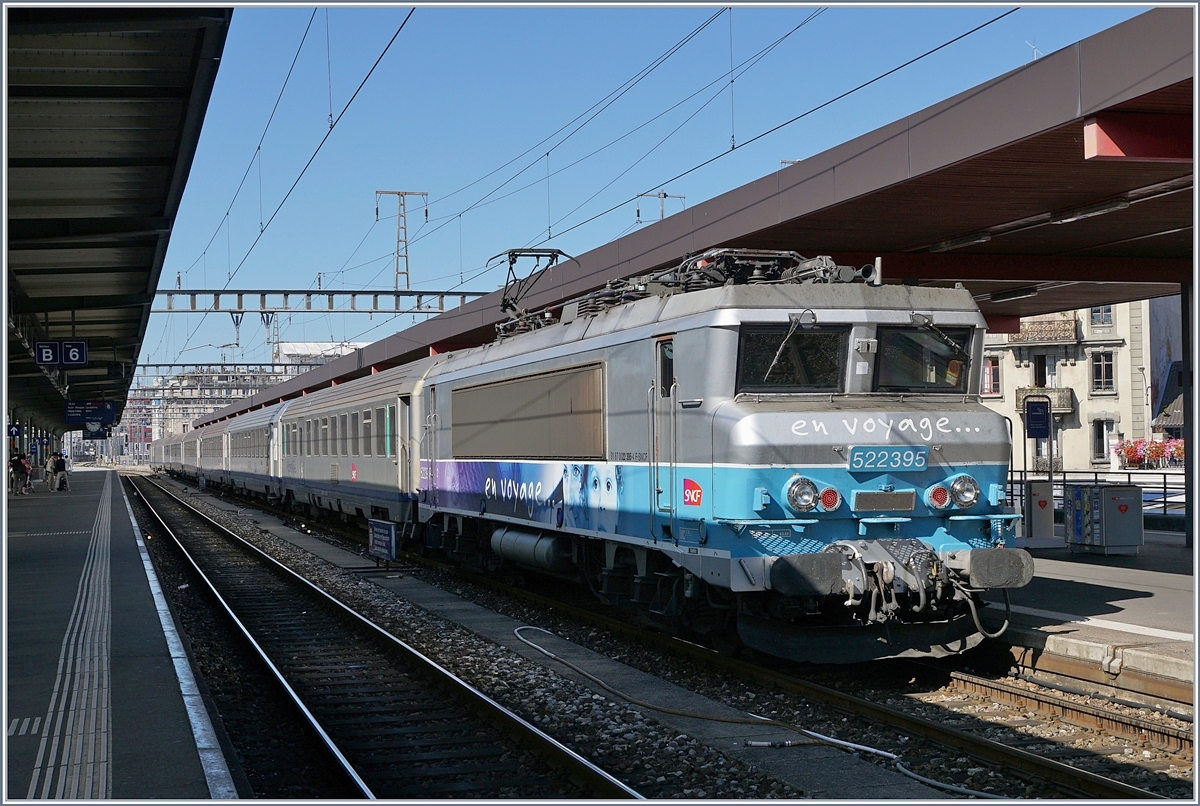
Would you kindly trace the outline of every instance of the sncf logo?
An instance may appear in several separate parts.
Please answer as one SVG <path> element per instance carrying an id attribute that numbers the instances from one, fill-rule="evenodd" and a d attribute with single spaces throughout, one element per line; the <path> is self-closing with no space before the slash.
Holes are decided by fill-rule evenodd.
<path id="1" fill-rule="evenodd" d="M 684 481 L 684 504 L 690 506 L 699 506 L 702 502 L 703 491 L 700 485 L 693 481 L 685 478 Z"/>

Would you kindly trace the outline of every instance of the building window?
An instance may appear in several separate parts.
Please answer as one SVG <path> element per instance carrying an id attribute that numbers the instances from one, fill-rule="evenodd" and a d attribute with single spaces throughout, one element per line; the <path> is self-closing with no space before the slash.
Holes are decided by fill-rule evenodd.
<path id="1" fill-rule="evenodd" d="M 986 396 L 1000 396 L 1002 392 L 1000 384 L 1000 358 L 996 356 L 986 356 L 983 363 L 980 394 Z"/>
<path id="2" fill-rule="evenodd" d="M 1108 442 L 1109 436 L 1114 429 L 1114 421 L 1096 419 L 1093 423 L 1093 431 L 1092 435 L 1093 447 L 1093 460 L 1098 461 L 1102 461 L 1108 459 Z"/>
<path id="3" fill-rule="evenodd" d="M 1034 354 L 1033 359 L 1033 386 L 1040 388 L 1056 388 L 1056 361 L 1053 356 L 1045 354 Z"/>
<path id="4" fill-rule="evenodd" d="M 1113 324 L 1112 311 L 1112 305 L 1093 306 L 1091 309 L 1090 321 L 1092 326 L 1102 326 Z"/>
<path id="5" fill-rule="evenodd" d="M 1092 370 L 1092 392 L 1115 392 L 1113 352 L 1099 352 L 1093 354 L 1091 358 Z"/>

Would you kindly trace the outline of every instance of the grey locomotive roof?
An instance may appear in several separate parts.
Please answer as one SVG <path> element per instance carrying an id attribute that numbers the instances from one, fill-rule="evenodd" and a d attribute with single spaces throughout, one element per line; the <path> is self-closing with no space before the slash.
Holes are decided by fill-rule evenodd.
<path id="1" fill-rule="evenodd" d="M 658 329 L 666 333 L 685 325 L 694 326 L 736 326 L 743 317 L 738 311 L 769 311 L 772 315 L 753 314 L 754 321 L 787 321 L 789 314 L 811 309 L 818 315 L 818 321 L 908 323 L 911 311 L 934 313 L 936 323 L 985 327 L 985 320 L 967 289 L 905 286 L 871 286 L 864 283 L 772 283 L 755 285 L 733 285 L 648 298 L 616 305 L 603 311 L 500 340 L 481 347 L 451 354 L 438 374 L 447 374 L 484 364 L 504 361 L 578 342 L 612 336 L 621 341 L 647 336 L 641 329 L 667 323 L 676 326 Z"/>

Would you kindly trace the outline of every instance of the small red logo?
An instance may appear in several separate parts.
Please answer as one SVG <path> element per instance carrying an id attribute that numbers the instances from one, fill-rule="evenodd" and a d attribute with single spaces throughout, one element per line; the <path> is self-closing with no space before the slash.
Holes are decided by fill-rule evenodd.
<path id="1" fill-rule="evenodd" d="M 351 463 L 351 470 L 350 479 L 353 483 L 357 481 L 357 468 L 356 464 Z"/>
<path id="2" fill-rule="evenodd" d="M 1118 504 L 1118 509 L 1121 514 L 1126 514 L 1129 508 L 1128 504 Z"/>
<path id="3" fill-rule="evenodd" d="M 692 480 L 684 478 L 684 504 L 688 506 L 701 506 L 703 491 L 700 485 Z"/>
<path id="4" fill-rule="evenodd" d="M 1042 499 L 1038 501 L 1039 508 L 1044 509 L 1047 505 L 1048 504 L 1047 500 L 1043 499 Z"/>

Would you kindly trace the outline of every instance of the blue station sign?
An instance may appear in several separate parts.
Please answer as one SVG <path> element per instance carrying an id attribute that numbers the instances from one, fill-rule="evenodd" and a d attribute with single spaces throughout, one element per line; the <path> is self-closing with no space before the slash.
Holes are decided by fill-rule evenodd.
<path id="1" fill-rule="evenodd" d="M 1025 399 L 1025 423 L 1026 437 L 1032 439 L 1046 439 L 1050 437 L 1051 429 L 1051 419 L 1050 404 L 1049 400 Z"/>

